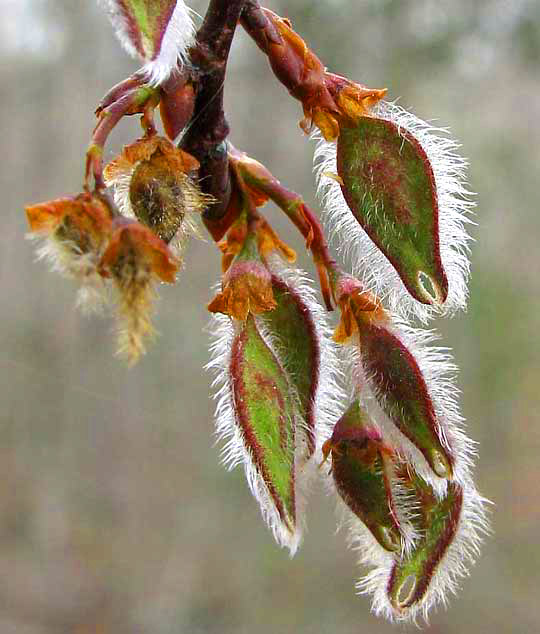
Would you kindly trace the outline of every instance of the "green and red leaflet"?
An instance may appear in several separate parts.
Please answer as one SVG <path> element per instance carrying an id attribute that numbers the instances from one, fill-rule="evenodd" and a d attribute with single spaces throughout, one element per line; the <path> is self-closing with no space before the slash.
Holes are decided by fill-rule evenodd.
<path id="1" fill-rule="evenodd" d="M 174 70 L 182 63 L 192 39 L 194 30 L 189 10 L 183 0 L 102 0 L 108 10 L 119 39 L 128 53 L 146 63 L 141 72 L 152 84 L 160 84 L 166 81 Z"/>
<path id="2" fill-rule="evenodd" d="M 439 240 L 439 205 L 433 169 L 424 149 L 413 135 L 390 121 L 372 117 L 363 117 L 350 127 L 342 127 L 337 144 L 337 169 L 344 198 L 357 221 L 394 267 L 411 295 L 421 303 L 444 303 L 448 292 L 448 281 L 442 264 Z"/>
<path id="3" fill-rule="evenodd" d="M 274 338 L 281 352 L 282 364 L 297 395 L 303 430 L 307 438 L 306 455 L 307 459 L 314 453 L 316 442 L 316 398 L 320 380 L 321 350 L 314 317 L 305 299 L 300 292 L 277 275 L 272 276 L 272 285 L 276 308 L 261 317 Z"/>
<path id="4" fill-rule="evenodd" d="M 276 513 L 283 528 L 293 536 L 296 530 L 295 469 L 296 424 L 295 404 L 290 392 L 288 380 L 274 353 L 266 343 L 258 328 L 254 317 L 250 314 L 233 341 L 230 360 L 230 376 L 235 417 L 244 445 L 253 465 L 255 480 L 263 485 L 259 493 L 267 494 L 272 509 L 265 509 L 262 501 L 263 512 Z"/>
<path id="5" fill-rule="evenodd" d="M 463 505 L 464 490 L 458 483 L 449 483 L 445 494 L 441 499 L 437 498 L 431 486 L 416 474 L 409 474 L 405 477 L 408 479 L 407 486 L 413 491 L 417 504 L 416 523 L 420 536 L 414 548 L 407 554 L 395 562 L 392 568 L 387 588 L 388 596 L 393 607 L 398 611 L 406 610 L 422 602 L 430 588 L 431 581 L 454 539 L 459 528 Z"/>
<path id="6" fill-rule="evenodd" d="M 343 501 L 353 514 L 365 525 L 382 548 L 388 551 L 401 551 L 400 526 L 392 487 L 393 471 L 393 452 L 384 444 L 380 430 L 370 419 L 367 412 L 358 400 L 355 400 L 336 424 L 332 435 L 322 448 L 325 457 L 331 454 L 333 480 L 337 491 Z"/>
<path id="7" fill-rule="evenodd" d="M 382 410 L 408 440 L 419 449 L 434 473 L 441 478 L 452 478 L 454 457 L 442 439 L 441 422 L 438 418 L 435 404 L 418 361 L 413 352 L 398 334 L 386 324 L 373 323 L 365 319 L 359 319 L 359 354 L 364 371 Z"/>

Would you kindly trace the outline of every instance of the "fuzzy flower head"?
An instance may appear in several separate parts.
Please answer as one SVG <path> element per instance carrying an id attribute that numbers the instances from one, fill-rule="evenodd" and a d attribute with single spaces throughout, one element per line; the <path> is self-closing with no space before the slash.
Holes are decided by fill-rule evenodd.
<path id="1" fill-rule="evenodd" d="M 58 199 L 48 202 L 30 206 L 26 208 L 27 217 L 33 237 L 42 240 L 42 245 L 38 252 L 38 256 L 49 260 L 54 270 L 69 278 L 75 279 L 81 286 L 78 297 L 78 304 L 85 310 L 100 308 L 104 300 L 102 280 L 97 269 L 99 260 L 110 235 L 112 223 L 111 218 L 112 212 L 107 200 L 95 194 L 83 193 L 74 197 Z"/>
<path id="2" fill-rule="evenodd" d="M 192 156 L 175 147 L 170 141 L 162 137 L 154 136 L 148 138 L 144 138 L 124 148 L 122 154 L 106 166 L 104 173 L 107 185 L 115 187 L 115 200 L 123 215 L 136 218 L 140 222 L 151 229 L 159 238 L 180 248 L 187 236 L 194 232 L 194 219 L 205 207 L 210 200 L 200 192 L 199 187 L 189 174 L 198 168 L 199 164 Z"/>
<path id="3" fill-rule="evenodd" d="M 123 218 L 115 220 L 111 238 L 100 262 L 100 269 L 103 275 L 112 278 L 117 292 L 119 333 L 118 353 L 127 359 L 130 364 L 134 364 L 145 350 L 144 340 L 155 333 L 150 320 L 152 303 L 155 296 L 155 284 L 159 282 L 174 283 L 179 263 L 163 241 L 147 228 L 137 222 Z"/>
<path id="4" fill-rule="evenodd" d="M 178 66 L 184 63 L 188 49 L 194 38 L 194 28 L 189 9 L 182 0 L 100 0 L 107 10 L 120 41 L 129 54 L 141 60 L 144 64 L 141 72 L 150 83 L 158 85 L 164 82 Z"/>

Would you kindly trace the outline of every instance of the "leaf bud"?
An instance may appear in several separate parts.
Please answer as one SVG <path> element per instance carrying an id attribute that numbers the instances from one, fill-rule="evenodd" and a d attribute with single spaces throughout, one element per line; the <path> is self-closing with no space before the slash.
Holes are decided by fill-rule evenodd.
<path id="1" fill-rule="evenodd" d="M 393 469 L 392 465 L 393 451 L 384 444 L 380 430 L 371 420 L 359 401 L 355 400 L 336 424 L 332 436 L 323 446 L 323 454 L 325 459 L 331 454 L 332 467 L 331 472 L 338 493 L 351 512 L 362 521 L 383 549 L 391 552 L 400 551 L 402 544 L 392 485 Z"/>
<path id="2" fill-rule="evenodd" d="M 381 101 L 365 116 L 352 116 L 343 122 L 338 140 L 334 144 L 321 140 L 315 155 L 317 174 L 329 229 L 350 253 L 356 274 L 383 300 L 388 299 L 390 309 L 404 316 L 414 314 L 424 321 L 435 312 L 452 312 L 465 306 L 467 295 L 466 281 L 469 273 L 469 264 L 467 255 L 469 238 L 465 228 L 472 205 L 465 183 L 466 163 L 456 152 L 457 143 L 446 136 L 446 130 L 436 129 L 394 104 Z M 342 93 L 346 109 L 352 115 L 347 95 Z"/>
<path id="3" fill-rule="evenodd" d="M 372 387 L 380 406 L 394 424 L 420 451 L 435 474 L 442 478 L 452 478 L 454 457 L 442 440 L 440 423 L 437 417 L 434 403 L 423 374 L 414 355 L 397 334 L 384 325 L 371 323 L 367 320 L 361 318 L 358 323 L 360 348 L 359 352 L 364 371 Z"/>
<path id="4" fill-rule="evenodd" d="M 321 384 L 322 372 L 321 366 L 324 344 L 322 340 L 320 307 L 315 302 L 311 290 L 298 274 L 295 280 L 293 271 L 287 272 L 284 266 L 278 274 L 272 274 L 272 289 L 276 307 L 272 310 L 261 314 L 260 319 L 274 342 L 284 369 L 296 394 L 299 413 L 303 423 L 302 429 L 306 437 L 304 458 L 309 459 L 316 450 L 318 419 L 323 416 L 320 405 L 321 393 L 331 386 Z M 326 362 L 332 361 L 326 357 Z"/>
<path id="5" fill-rule="evenodd" d="M 157 85 L 164 82 L 185 58 L 194 34 L 194 27 L 189 10 L 183 0 L 101 0 L 107 9 L 120 41 L 129 54 L 142 60 L 145 64 L 140 72 L 150 82 Z"/>

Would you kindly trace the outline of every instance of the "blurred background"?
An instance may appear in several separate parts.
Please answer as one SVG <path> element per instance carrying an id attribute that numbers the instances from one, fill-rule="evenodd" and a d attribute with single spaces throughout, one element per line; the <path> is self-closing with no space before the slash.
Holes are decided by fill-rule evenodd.
<path id="1" fill-rule="evenodd" d="M 75 285 L 49 273 L 25 238 L 24 204 L 53 198 L 80 190 L 85 149 L 93 124 L 93 109 L 106 90 L 137 68 L 117 45 L 108 21 L 93 1 L 53 0 L 0 0 L 2 163 L 0 172 L 4 223 L 0 238 L 1 329 L 0 334 L 0 634 L 163 634 L 386 633 L 415 629 L 390 625 L 371 616 L 368 598 L 354 596 L 354 581 L 360 575 L 342 532 L 336 534 L 333 502 L 316 490 L 308 510 L 309 531 L 302 549 L 292 561 L 273 542 L 248 491 L 242 471 L 225 472 L 214 442 L 210 376 L 202 370 L 208 356 L 207 305 L 219 270 L 219 257 L 211 242 L 192 241 L 179 285 L 161 289 L 156 325 L 161 335 L 140 364 L 129 371 L 115 358 L 112 320 L 83 317 L 74 310 Z M 422 117 L 450 126 L 470 160 L 472 189 L 479 193 L 469 312 L 439 325 L 461 368 L 462 405 L 470 435 L 481 443 L 476 475 L 481 492 L 495 502 L 492 517 L 494 532 L 456 600 L 433 616 L 425 631 L 435 634 L 494 632 L 499 634 L 539 632 L 540 417 L 540 282 L 538 185 L 540 164 L 540 2 L 530 0 L 268 0 L 268 7 L 288 17 L 330 69 L 373 87 L 389 86 L 389 95 Z M 239 30 L 231 61 L 226 97 L 234 144 L 268 165 L 275 174 L 316 206 L 311 165 L 313 147 L 299 130 L 300 108 L 276 81 L 255 46 Z M 136 120 L 123 122 L 110 139 L 108 158 L 139 133 Z M 272 209 L 269 215 L 307 264 L 301 242 Z M 190 5 L 203 14 L 207 2 L 197 1 Z"/>

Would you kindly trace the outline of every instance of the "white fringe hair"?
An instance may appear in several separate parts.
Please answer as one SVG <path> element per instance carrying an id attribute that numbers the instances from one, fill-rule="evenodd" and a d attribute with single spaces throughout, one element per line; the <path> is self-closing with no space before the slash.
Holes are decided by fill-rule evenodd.
<path id="1" fill-rule="evenodd" d="M 316 444 L 315 459 L 318 463 L 322 458 L 322 445 L 332 433 L 334 427 L 343 412 L 347 399 L 344 391 L 337 346 L 332 339 L 333 331 L 329 324 L 328 314 L 318 301 L 314 287 L 311 279 L 305 271 L 285 265 L 279 256 L 275 255 L 269 258 L 270 270 L 295 291 L 307 307 L 313 321 L 315 336 L 319 346 L 319 354 L 318 383 L 314 400 L 315 434 Z M 276 343 L 283 355 L 287 355 L 287 348 L 277 340 Z"/>
<path id="2" fill-rule="evenodd" d="M 217 401 L 215 413 L 217 441 L 224 441 L 221 451 L 222 462 L 229 471 L 238 465 L 243 464 L 249 488 L 258 503 L 264 520 L 272 532 L 277 543 L 281 546 L 289 549 L 291 558 L 295 554 L 301 541 L 303 527 L 300 514 L 298 489 L 295 493 L 296 525 L 293 532 L 282 521 L 266 484 L 255 466 L 250 450 L 246 445 L 240 428 L 236 421 L 232 381 L 229 370 L 233 343 L 237 329 L 230 318 L 224 315 L 217 314 L 212 317 L 208 329 L 214 339 L 210 347 L 211 361 L 207 364 L 206 369 L 212 371 L 215 376 L 211 387 L 218 388 L 214 397 Z M 295 482 L 299 479 L 299 474 L 296 470 L 296 455 L 295 457 Z"/>
<path id="3" fill-rule="evenodd" d="M 187 62 L 187 52 L 194 39 L 195 29 L 192 17 L 192 11 L 183 0 L 177 0 L 176 5 L 161 42 L 159 50 L 153 52 L 153 57 L 150 59 L 141 55 L 130 39 L 128 25 L 117 0 L 98 0 L 107 10 L 119 40 L 124 48 L 132 57 L 141 59 L 144 63 L 143 67 L 139 71 L 151 85 L 156 86 L 166 81 L 173 70 Z"/>
<path id="4" fill-rule="evenodd" d="M 379 566 L 382 562 L 389 563 L 394 562 L 394 555 L 381 546 L 367 527 L 350 509 L 341 497 L 337 489 L 333 478 L 331 468 L 327 473 L 323 473 L 324 485 L 327 495 L 336 498 L 336 514 L 338 525 L 338 531 L 344 528 L 348 531 L 347 544 L 353 549 L 361 550 L 364 554 L 365 562 L 372 566 Z M 416 513 L 415 502 L 409 490 L 405 487 L 394 472 L 390 481 L 392 497 L 402 539 L 402 548 L 400 554 L 405 555 L 410 553 L 419 536 L 413 524 L 413 520 Z M 385 444 L 389 444 L 386 439 L 383 430 L 379 427 Z M 362 405 L 365 405 L 364 399 L 361 399 Z"/>
<path id="5" fill-rule="evenodd" d="M 468 296 L 467 284 L 470 270 L 468 255 L 470 238 L 466 230 L 466 224 L 474 224 L 469 216 L 474 206 L 466 182 L 467 161 L 457 154 L 460 144 L 448 137 L 448 129 L 435 127 L 415 116 L 393 102 L 381 101 L 373 110 L 373 116 L 390 121 L 413 135 L 425 151 L 433 170 L 438 201 L 440 246 L 442 264 L 447 276 L 449 285 L 448 296 L 443 306 L 428 306 L 417 301 L 408 292 L 394 268 L 362 228 L 350 210 L 342 193 L 340 185 L 331 175 L 337 174 L 336 143 L 324 141 L 319 132 L 313 135 L 318 142 L 314 157 L 314 168 L 317 180 L 318 192 L 324 211 L 325 225 L 336 245 L 350 265 L 355 275 L 382 300 L 387 301 L 390 308 L 405 317 L 415 316 L 425 323 L 435 314 L 452 314 L 461 309 L 465 309 Z"/>
<path id="6" fill-rule="evenodd" d="M 40 232 L 27 234 L 26 238 L 33 241 L 37 241 L 41 243 L 36 251 L 37 261 L 43 260 L 47 261 L 52 272 L 58 273 L 65 278 L 74 280 L 81 285 L 77 292 L 76 307 L 86 315 L 103 313 L 106 304 L 110 301 L 109 290 L 103 277 L 98 274 L 97 267 L 100 255 L 92 252 L 83 253 L 75 242 L 68 240 L 61 240 L 45 233 Z"/>
<path id="7" fill-rule="evenodd" d="M 472 482 L 462 483 L 463 493 L 463 502 L 456 532 L 452 541 L 434 571 L 427 591 L 422 599 L 417 603 L 403 611 L 396 611 L 388 598 L 387 591 L 395 559 L 386 553 L 382 556 L 373 546 L 366 548 L 366 541 L 361 534 L 351 533 L 350 545 L 358 554 L 359 565 L 376 566 L 356 584 L 357 593 L 372 595 L 372 611 L 377 615 L 392 621 L 417 623 L 418 617 L 422 617 L 427 623 L 429 611 L 440 603 L 446 608 L 449 596 L 457 593 L 461 579 L 467 577 L 469 567 L 473 565 L 478 557 L 483 537 L 490 532 L 487 516 L 486 507 L 489 501 L 482 497 L 473 486 Z"/>
<path id="8" fill-rule="evenodd" d="M 340 500 L 338 507 L 343 522 L 349 529 L 349 546 L 357 552 L 360 566 L 372 568 L 357 584 L 359 594 L 372 594 L 372 611 L 392 621 L 417 621 L 419 615 L 427 621 L 428 612 L 438 603 L 446 605 L 448 596 L 458 591 L 459 580 L 465 576 L 478 555 L 482 537 L 490 532 L 487 511 L 488 500 L 480 495 L 475 488 L 472 479 L 472 463 L 476 454 L 474 441 L 468 438 L 463 429 L 464 420 L 460 414 L 457 400 L 459 391 L 455 384 L 456 370 L 449 349 L 430 345 L 439 337 L 435 331 L 411 327 L 395 315 L 393 325 L 387 328 L 409 349 L 416 359 L 427 386 L 429 395 L 433 402 L 441 440 L 455 458 L 453 479 L 463 488 L 463 505 L 456 535 L 436 569 L 424 598 L 415 605 L 403 612 L 395 611 L 387 595 L 387 589 L 396 556 L 383 549 L 360 520 Z M 362 365 L 359 350 L 358 336 L 342 349 L 341 356 L 349 381 L 348 388 L 353 397 L 358 395 L 375 423 L 381 428 L 384 442 L 396 450 L 398 460 L 413 465 L 415 471 L 432 487 L 437 499 L 442 500 L 447 493 L 448 481 L 435 475 L 423 455 L 396 427 L 382 409 Z M 402 527 L 404 540 L 402 556 L 408 555 L 421 537 L 414 527 L 413 520 L 419 509 L 412 493 L 397 478 L 394 486 L 395 504 Z M 330 476 L 328 489 L 335 490 L 335 486 Z"/>
<path id="9" fill-rule="evenodd" d="M 453 480 L 461 484 L 468 482 L 476 452 L 476 443 L 467 436 L 464 430 L 465 421 L 460 412 L 458 400 L 461 390 L 456 386 L 457 368 L 454 362 L 449 348 L 430 345 L 441 337 L 436 331 L 410 326 L 395 314 L 392 323 L 384 326 L 390 333 L 399 339 L 415 358 L 426 385 L 428 394 L 434 408 L 438 434 L 442 444 L 454 458 Z M 376 393 L 370 376 L 365 373 L 358 350 L 360 345 L 357 339 L 349 352 L 354 361 L 353 382 L 364 390 L 368 410 L 383 430 L 385 436 L 407 461 L 412 463 L 421 477 L 431 484 L 439 495 L 444 494 L 446 480 L 435 475 L 422 454 L 397 428 L 383 411 L 380 404 L 384 401 L 385 394 Z"/>
<path id="10" fill-rule="evenodd" d="M 306 462 L 305 457 L 305 425 L 299 413 L 295 422 L 295 434 L 302 433 L 295 438 L 295 499 L 297 524 L 293 534 L 284 524 L 276 509 L 265 483 L 256 468 L 249 450 L 245 445 L 242 433 L 235 419 L 234 397 L 229 369 L 232 346 L 239 326 L 226 316 L 218 314 L 213 316 L 208 328 L 213 340 L 210 348 L 211 360 L 206 366 L 215 376 L 212 386 L 218 388 L 215 397 L 217 404 L 215 414 L 217 439 L 224 442 L 221 453 L 223 463 L 230 470 L 239 464 L 243 464 L 250 490 L 260 505 L 262 516 L 280 546 L 288 548 L 292 557 L 300 544 L 305 527 L 304 512 L 306 498 L 321 455 L 321 448 L 325 438 L 339 416 L 339 407 L 344 401 L 335 374 L 338 367 L 334 346 L 330 338 L 331 332 L 326 322 L 326 317 L 322 308 L 315 299 L 315 293 L 304 272 L 289 269 L 280 263 L 277 258 L 271 257 L 271 270 L 299 294 L 311 313 L 314 323 L 316 336 L 320 346 L 320 368 L 314 408 L 315 422 L 316 449 L 313 456 Z M 259 332 L 279 361 L 285 347 L 279 342 L 279 337 L 269 333 L 264 323 L 264 318 L 257 317 L 256 321 Z M 293 393 L 293 397 L 298 403 L 298 397 Z"/>

